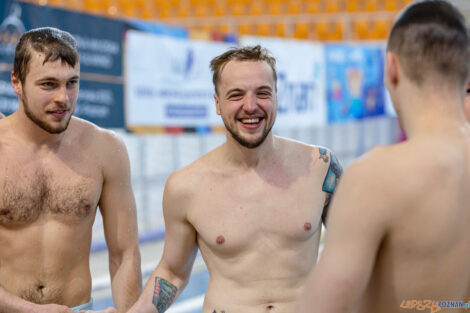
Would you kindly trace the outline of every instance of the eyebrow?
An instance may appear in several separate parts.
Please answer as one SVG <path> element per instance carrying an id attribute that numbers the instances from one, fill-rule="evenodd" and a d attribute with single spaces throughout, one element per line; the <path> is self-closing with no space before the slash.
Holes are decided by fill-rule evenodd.
<path id="1" fill-rule="evenodd" d="M 269 86 L 268 85 L 264 85 L 259 87 L 255 90 L 257 91 L 262 90 L 268 90 L 272 92 L 273 89 Z M 233 88 L 229 90 L 226 93 L 226 95 L 228 95 L 233 92 L 244 92 L 244 90 L 239 88 Z"/>
<path id="2" fill-rule="evenodd" d="M 44 77 L 37 80 L 38 81 L 58 81 L 57 77 Z M 80 77 L 79 75 L 75 75 L 67 79 L 68 80 L 79 79 Z"/>

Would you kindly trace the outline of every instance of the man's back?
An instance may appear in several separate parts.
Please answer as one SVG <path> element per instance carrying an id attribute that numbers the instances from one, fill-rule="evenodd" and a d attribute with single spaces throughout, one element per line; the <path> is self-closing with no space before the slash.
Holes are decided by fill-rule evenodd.
<path id="1" fill-rule="evenodd" d="M 379 149 L 371 154 L 368 161 L 387 167 L 376 171 L 390 176 L 387 187 L 394 190 L 390 192 L 391 198 L 382 200 L 396 202 L 389 216 L 388 228 L 382 240 L 368 286 L 362 300 L 362 306 L 359 312 L 397 312 L 401 307 L 436 306 L 438 301 L 466 301 L 470 295 L 469 291 L 470 273 L 468 263 L 470 256 L 470 195 L 468 191 L 470 184 L 470 131 L 466 130 L 464 134 L 418 138 L 393 147 Z"/>

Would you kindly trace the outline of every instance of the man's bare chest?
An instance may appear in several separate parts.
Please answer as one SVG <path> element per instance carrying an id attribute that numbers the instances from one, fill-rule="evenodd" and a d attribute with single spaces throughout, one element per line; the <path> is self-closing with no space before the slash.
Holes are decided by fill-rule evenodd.
<path id="1" fill-rule="evenodd" d="M 247 183 L 241 187 L 221 184 L 210 187 L 200 193 L 192 202 L 189 217 L 200 238 L 215 250 L 226 249 L 236 251 L 247 249 L 258 241 L 264 241 L 284 246 L 299 245 L 306 243 L 316 234 L 320 224 L 325 195 L 321 190 L 321 185 L 311 181 L 306 181 L 291 185 L 286 188 L 270 185 L 258 186 Z"/>
<path id="2" fill-rule="evenodd" d="M 53 157 L 36 159 L 32 156 L 19 156 L 13 157 L 9 155 L 1 157 L 0 168 L 0 224 L 6 227 L 31 223 L 42 217 L 51 217 L 68 222 L 78 222 L 86 218 L 95 212 L 101 191 L 102 181 L 101 173 L 98 168 L 84 161 L 68 160 Z"/>

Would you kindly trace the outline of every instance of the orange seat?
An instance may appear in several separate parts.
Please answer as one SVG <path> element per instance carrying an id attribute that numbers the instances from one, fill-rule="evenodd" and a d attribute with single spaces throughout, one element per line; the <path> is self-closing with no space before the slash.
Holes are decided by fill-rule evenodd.
<path id="1" fill-rule="evenodd" d="M 242 25 L 238 25 L 238 33 L 241 35 L 246 35 L 253 34 L 252 25 L 240 24 Z"/>
<path id="2" fill-rule="evenodd" d="M 257 30 L 257 32 L 256 30 L 257 35 L 262 36 L 267 36 L 271 35 L 271 25 L 265 24 L 260 24 L 256 26 Z"/>
<path id="3" fill-rule="evenodd" d="M 287 13 L 290 14 L 298 14 L 302 13 L 303 9 L 302 2 L 300 1 L 294 0 L 287 2 Z"/>
<path id="4" fill-rule="evenodd" d="M 377 0 L 367 0 L 365 4 L 365 11 L 372 12 L 378 11 L 379 10 L 379 6 L 377 2 Z"/>
<path id="5" fill-rule="evenodd" d="M 388 38 L 391 28 L 391 21 L 376 21 L 375 24 L 375 31 L 374 31 L 377 38 L 378 39 L 384 39 Z"/>
<path id="6" fill-rule="evenodd" d="M 358 21 L 353 23 L 353 29 L 354 37 L 357 39 L 370 39 L 369 36 L 369 30 L 370 26 L 368 22 L 364 21 Z"/>
<path id="7" fill-rule="evenodd" d="M 285 11 L 285 3 L 279 0 L 274 0 L 276 1 L 270 1 L 268 4 L 268 10 L 269 14 L 274 15 L 279 15 L 284 13 Z"/>
<path id="8" fill-rule="evenodd" d="M 329 0 L 327 1 L 326 2 L 326 6 L 325 11 L 329 13 L 335 13 L 340 11 L 340 5 L 339 0 Z"/>
<path id="9" fill-rule="evenodd" d="M 287 29 L 286 24 L 278 24 L 276 27 L 276 31 L 275 35 L 278 37 L 286 37 L 287 35 Z"/>
<path id="10" fill-rule="evenodd" d="M 360 7 L 359 2 L 358 0 L 348 0 L 350 1 L 346 1 L 346 11 L 351 12 L 355 12 L 360 11 Z"/>
<path id="11" fill-rule="evenodd" d="M 256 16 L 264 14 L 264 6 L 262 2 L 260 1 L 254 1 L 250 4 L 248 12 L 249 15 L 254 15 Z"/>
<path id="12" fill-rule="evenodd" d="M 294 38 L 301 39 L 305 39 L 309 38 L 310 34 L 310 28 L 308 23 L 297 23 L 295 26 L 294 34 Z"/>

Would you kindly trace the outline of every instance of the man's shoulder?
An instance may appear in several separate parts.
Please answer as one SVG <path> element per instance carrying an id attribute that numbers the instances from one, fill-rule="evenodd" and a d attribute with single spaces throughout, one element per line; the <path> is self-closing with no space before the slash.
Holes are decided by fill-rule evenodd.
<path id="1" fill-rule="evenodd" d="M 80 139 L 80 141 L 84 141 L 92 145 L 94 149 L 99 149 L 118 144 L 122 143 L 122 140 L 114 131 L 107 129 L 101 127 L 95 124 L 80 118 L 73 117 L 71 121 L 71 129 Z"/>
<path id="2" fill-rule="evenodd" d="M 426 182 L 422 175 L 424 167 L 422 161 L 421 152 L 410 147 L 405 144 L 400 144 L 389 146 L 379 146 L 375 147 L 352 163 L 345 172 L 345 177 L 348 176 L 348 180 L 352 179 L 357 181 L 357 185 L 370 190 L 371 194 L 375 194 L 380 197 L 385 197 L 389 199 L 398 199 L 398 197 L 404 200 L 416 196 Z"/>
<path id="3" fill-rule="evenodd" d="M 322 158 L 324 155 L 324 158 L 330 160 L 330 157 L 335 156 L 334 152 L 330 149 L 326 147 L 318 145 L 309 144 L 299 141 L 287 138 L 281 137 L 276 137 L 276 139 L 279 143 L 283 147 L 285 151 L 291 152 L 297 155 L 302 155 L 310 157 L 313 156 L 316 158 Z"/>

